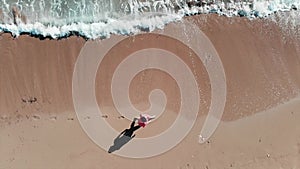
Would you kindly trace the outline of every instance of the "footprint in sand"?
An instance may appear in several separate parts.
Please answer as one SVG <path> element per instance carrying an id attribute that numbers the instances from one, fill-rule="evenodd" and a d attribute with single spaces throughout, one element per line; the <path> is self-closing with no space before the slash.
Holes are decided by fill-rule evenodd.
<path id="1" fill-rule="evenodd" d="M 108 118 L 108 115 L 103 115 L 100 117 L 104 118 Z"/>
<path id="2" fill-rule="evenodd" d="M 122 116 L 119 116 L 118 119 L 124 119 L 126 117 Z"/>
<path id="3" fill-rule="evenodd" d="M 51 115 L 50 120 L 55 121 L 57 120 L 57 117 L 56 116 L 52 116 Z"/>
<path id="4" fill-rule="evenodd" d="M 68 121 L 73 121 L 75 119 L 72 117 L 67 118 Z"/>
<path id="5" fill-rule="evenodd" d="M 40 120 L 41 118 L 41 117 L 37 115 L 34 115 L 32 116 L 33 120 Z"/>

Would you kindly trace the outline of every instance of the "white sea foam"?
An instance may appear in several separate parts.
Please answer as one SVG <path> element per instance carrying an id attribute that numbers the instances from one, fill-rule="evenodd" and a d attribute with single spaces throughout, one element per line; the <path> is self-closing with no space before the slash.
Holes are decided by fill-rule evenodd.
<path id="1" fill-rule="evenodd" d="M 9 0 L 1 0 L 0 7 L 0 31 L 10 32 L 13 36 L 18 36 L 23 33 L 31 34 L 35 36 L 56 38 L 69 36 L 70 34 L 75 33 L 81 36 L 91 39 L 102 38 L 106 38 L 113 34 L 129 35 L 138 33 L 142 31 L 151 31 L 155 29 L 161 29 L 167 24 L 174 21 L 178 21 L 186 15 L 215 13 L 229 17 L 240 16 L 244 16 L 251 19 L 256 18 L 268 17 L 276 12 L 283 11 L 298 10 L 288 17 L 285 15 L 280 21 L 282 26 L 283 23 L 294 24 L 289 27 L 299 27 L 299 16 L 300 0 L 275 0 L 263 1 L 255 0 L 252 2 L 234 2 L 226 3 L 222 2 L 208 3 L 204 3 L 204 1 L 168 0 L 147 0 L 143 1 L 137 0 L 95 0 L 92 2 L 83 0 L 79 1 L 75 0 L 60 1 L 50 2 L 42 0 L 31 0 L 23 1 L 19 0 L 17 3 L 9 2 Z M 22 22 L 20 18 L 14 19 L 11 10 L 13 7 L 17 7 L 19 13 L 27 17 L 26 23 Z"/>
<path id="2" fill-rule="evenodd" d="M 91 39 L 102 38 L 106 38 L 113 34 L 127 35 L 134 34 L 138 33 L 142 31 L 152 31 L 155 29 L 161 29 L 167 24 L 171 22 L 180 20 L 182 16 L 178 15 L 158 15 L 151 17 L 143 17 L 131 18 L 131 20 L 125 19 L 120 19 L 116 20 L 114 19 L 110 19 L 106 22 L 84 23 L 82 22 L 69 24 L 61 26 L 57 26 L 53 25 L 49 26 L 46 26 L 38 22 L 25 24 L 21 23 L 17 25 L 15 24 L 0 24 L 0 27 L 3 31 L 10 32 L 15 36 L 19 36 L 22 33 L 28 33 L 35 36 L 49 37 L 56 38 L 69 36 L 71 33 L 75 32 L 81 36 Z"/>

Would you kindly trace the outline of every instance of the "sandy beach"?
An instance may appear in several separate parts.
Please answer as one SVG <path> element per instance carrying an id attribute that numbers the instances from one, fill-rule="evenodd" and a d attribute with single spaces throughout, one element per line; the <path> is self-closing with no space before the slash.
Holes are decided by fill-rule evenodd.
<path id="1" fill-rule="evenodd" d="M 120 168 L 158 168 L 169 169 L 173 168 L 184 169 L 254 168 L 258 169 L 289 168 L 295 169 L 300 167 L 300 39 L 289 35 L 280 27 L 276 23 L 262 19 L 250 21 L 246 18 L 230 18 L 213 15 L 200 15 L 184 18 L 194 24 L 210 39 L 218 54 L 223 65 L 226 78 L 227 93 L 224 113 L 221 122 L 216 131 L 206 143 L 198 144 L 199 132 L 207 115 L 211 100 L 211 83 L 204 63 L 191 52 L 188 48 L 169 37 L 161 36 L 152 33 L 133 36 L 127 38 L 119 43 L 106 54 L 96 75 L 95 88 L 97 102 L 101 110 L 105 115 L 101 117 L 105 120 L 116 130 L 120 132 L 130 126 L 130 121 L 120 115 L 114 104 L 111 92 L 111 86 L 113 74 L 120 62 L 130 54 L 143 48 L 161 48 L 172 52 L 180 57 L 193 71 L 193 75 L 197 76 L 197 82 L 201 99 L 199 105 L 199 111 L 194 126 L 182 142 L 167 152 L 150 158 L 136 159 L 126 158 L 111 154 L 97 146 L 86 134 L 79 123 L 74 108 L 72 97 L 72 79 L 75 65 L 80 51 L 86 42 L 83 38 L 73 36 L 59 40 L 43 40 L 25 35 L 15 38 L 6 33 L 0 35 L 0 159 L 0 169 L 16 169 L 49 168 L 66 169 L 103 168 L 107 169 Z M 160 89 L 164 92 L 167 99 L 166 107 L 161 116 L 147 127 L 136 132 L 136 138 L 143 138 L 157 135 L 171 126 L 178 114 L 181 102 L 178 85 L 173 77 L 158 69 L 149 69 L 137 74 L 131 82 L 129 89 L 129 96 L 133 105 L 140 111 L 146 111 L 150 105 L 148 100 L 149 94 L 153 89 Z M 111 43 L 113 37 L 101 41 L 101 43 Z M 180 22 L 167 25 L 170 29 Z"/>

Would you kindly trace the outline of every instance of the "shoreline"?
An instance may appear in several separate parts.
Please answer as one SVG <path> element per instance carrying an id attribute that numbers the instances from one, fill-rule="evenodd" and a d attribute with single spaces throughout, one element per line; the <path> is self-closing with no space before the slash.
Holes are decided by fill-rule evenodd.
<path id="1" fill-rule="evenodd" d="M 267 16 L 263 16 L 259 17 L 260 16 L 253 17 L 241 15 L 239 14 L 235 16 L 226 16 L 225 14 L 212 12 L 213 13 L 193 13 L 185 14 L 181 19 L 181 20 L 176 20 L 166 23 L 163 27 L 167 26 L 165 25 L 181 22 L 182 19 L 183 20 L 187 20 L 194 17 L 204 18 L 213 16 L 214 17 L 224 17 L 228 19 L 229 20 L 241 20 L 245 19 L 250 22 L 264 22 L 273 24 L 274 23 L 279 24 L 276 26 L 287 27 L 281 29 L 294 29 L 291 34 L 291 30 L 284 30 L 288 37 L 289 36 L 293 36 L 293 33 L 297 33 L 296 37 L 294 37 L 300 39 L 300 35 L 299 30 L 300 25 L 296 23 L 289 22 L 287 18 L 280 18 L 281 16 L 284 17 L 294 12 L 298 12 L 297 9 L 290 9 L 290 11 L 277 11 L 273 13 L 268 14 Z M 122 34 L 110 33 L 107 38 L 106 36 L 102 36 L 94 38 L 89 38 L 88 35 L 85 35 L 77 31 L 72 30 L 67 33 L 63 36 L 53 37 L 51 35 L 47 35 L 45 36 L 41 34 L 37 34 L 28 32 L 20 32 L 20 34 L 16 36 L 10 31 L 3 29 L 0 31 L 0 35 L 3 34 L 10 34 L 13 38 L 17 38 L 20 36 L 28 36 L 40 39 L 41 40 L 60 40 L 67 39 L 71 37 L 77 37 L 82 38 L 87 41 L 90 40 L 94 41 L 95 40 L 103 40 L 109 38 L 111 37 L 109 36 L 125 36 L 130 37 L 130 36 L 139 34 L 144 33 L 152 33 L 150 32 L 142 30 L 144 29 L 146 30 L 150 28 L 141 28 L 138 32 L 120 33 Z M 14 22 L 13 26 L 14 25 L 18 26 L 18 24 Z M 154 31 L 161 28 L 157 27 L 156 27 Z M 1 16 L 1 8 L 0 10 L 0 18 Z M 23 18 L 22 21 L 23 19 L 25 24 L 27 24 Z M 296 15 L 298 14 L 294 14 L 292 15 Z M 296 16 L 291 16 L 294 17 Z M 5 23 L 0 23 L 3 24 Z"/>
<path id="2" fill-rule="evenodd" d="M 227 85 L 228 97 L 223 120 L 231 120 L 258 112 L 294 97 L 300 93 L 300 66 L 299 49 L 300 41 L 294 40 L 287 41 L 288 37 L 283 35 L 279 27 L 275 24 L 267 24 L 272 33 L 263 30 L 264 25 L 263 21 L 251 22 L 244 18 L 229 18 L 214 16 L 195 16 L 188 18 L 189 21 L 195 23 L 208 37 L 216 49 L 223 63 L 227 80 Z M 85 40 L 81 38 L 73 36 L 58 41 L 54 40 L 40 40 L 26 35 L 15 39 L 4 33 L 0 42 L 0 48 L 4 55 L 0 61 L 2 62 L 0 75 L 4 78 L 0 83 L 0 87 L 4 89 L 0 98 L 0 112 L 8 112 L 12 113 L 16 111 L 16 107 L 20 107 L 25 106 L 21 98 L 36 97 L 38 101 L 43 107 L 47 106 L 46 110 L 51 112 L 65 110 L 73 111 L 71 96 L 71 81 L 74 65 L 81 48 L 85 44 Z M 200 74 L 205 75 L 205 70 L 199 70 Z M 64 93 L 67 92 L 65 96 L 61 97 L 58 93 Z M 107 42 L 111 39 L 106 39 L 99 42 Z M 126 50 L 126 48 L 120 47 L 119 51 Z M 112 62 L 116 59 L 109 56 Z M 250 105 L 247 100 L 253 102 Z M 16 73 L 11 74 L 12 70 Z M 241 115 L 239 111 L 244 112 Z"/>
<path id="3" fill-rule="evenodd" d="M 111 154 L 97 146 L 86 134 L 80 125 L 75 113 L 72 97 L 72 80 L 74 69 L 79 53 L 86 42 L 84 38 L 73 36 L 59 40 L 41 40 L 25 35 L 15 38 L 6 33 L 0 35 L 0 132 L 2 136 L 0 140 L 0 158 L 5 160 L 0 162 L 0 168 L 24 169 L 39 168 L 62 168 L 66 169 L 99 168 L 111 169 L 116 168 L 132 169 L 136 166 L 142 166 L 146 169 L 160 168 L 169 169 L 178 168 L 182 169 L 203 168 L 207 169 L 234 168 L 256 169 L 291 168 L 300 168 L 300 127 L 298 123 L 300 116 L 300 39 L 286 35 L 278 25 L 272 22 L 266 23 L 262 20 L 258 21 L 250 21 L 245 18 L 229 18 L 212 15 L 202 16 L 198 15 L 184 18 L 195 24 L 209 39 L 218 53 L 223 65 L 226 77 L 227 97 L 224 113 L 219 126 L 207 143 L 198 144 L 199 135 L 210 106 L 211 98 L 211 83 L 204 63 L 188 49 L 186 45 L 167 36 L 160 36 L 153 33 L 131 36 L 118 43 L 106 53 L 96 74 L 95 83 L 95 91 L 98 105 L 104 113 L 103 117 L 116 131 L 121 131 L 128 127 L 131 121 L 121 117 L 115 106 L 111 94 L 111 84 L 113 73 L 124 58 L 135 52 L 145 48 L 156 48 L 172 52 L 182 60 L 197 78 L 197 85 L 201 97 L 198 115 L 191 131 L 177 146 L 161 155 L 143 159 L 134 159 L 124 158 Z M 160 89 L 164 92 L 168 102 L 162 116 L 142 130 L 137 131 L 137 139 L 156 135 L 172 125 L 178 113 L 181 103 L 181 99 L 178 85 L 172 76 L 154 68 L 137 73 L 130 83 L 128 95 L 135 107 L 140 111 L 145 111 L 150 107 L 149 96 L 153 89 Z M 114 43 L 115 35 L 108 39 L 97 41 L 101 44 Z M 172 23 L 165 27 L 170 30 L 179 23 Z M 179 32 L 184 36 L 186 32 Z M 209 61 L 210 54 L 206 55 Z"/>

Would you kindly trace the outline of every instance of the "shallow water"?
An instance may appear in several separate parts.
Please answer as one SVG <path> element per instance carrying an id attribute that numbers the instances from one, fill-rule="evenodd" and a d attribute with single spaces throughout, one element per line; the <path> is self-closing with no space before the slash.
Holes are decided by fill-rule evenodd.
<path id="1" fill-rule="evenodd" d="M 165 24 L 179 20 L 186 15 L 190 15 L 208 13 L 215 13 L 229 17 L 236 16 L 245 16 L 251 19 L 256 18 L 268 17 L 278 11 L 294 11 L 295 15 L 284 16 L 285 20 L 280 21 L 299 26 L 299 14 L 300 0 L 290 0 L 252 1 L 226 2 L 218 1 L 213 3 L 201 1 L 196 2 L 183 0 L 95 0 L 91 1 L 83 0 L 53 0 L 49 1 L 41 0 L 0 0 L 0 31 L 10 32 L 15 36 L 25 33 L 38 36 L 55 38 L 68 36 L 73 33 L 89 38 L 94 39 L 99 37 L 104 38 L 108 37 L 112 34 L 135 34 L 141 31 L 151 31 L 158 28 L 163 28 Z"/>

